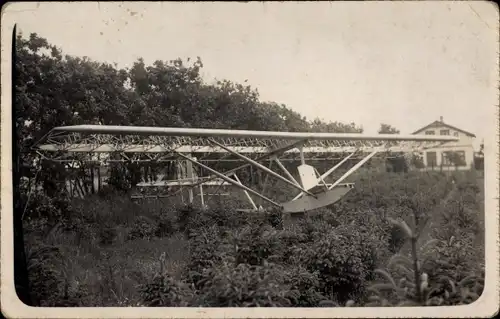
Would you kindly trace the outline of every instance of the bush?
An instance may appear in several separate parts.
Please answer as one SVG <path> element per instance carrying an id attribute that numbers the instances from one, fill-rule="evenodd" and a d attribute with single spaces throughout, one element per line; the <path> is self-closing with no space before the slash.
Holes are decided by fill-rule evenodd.
<path id="1" fill-rule="evenodd" d="M 207 220 L 206 215 L 203 215 L 201 210 L 197 207 L 190 205 L 179 207 L 173 207 L 177 212 L 177 223 L 179 231 L 183 232 L 187 232 L 189 235 L 189 232 L 195 230 L 200 227 L 209 226 L 205 223 Z"/>
<path id="2" fill-rule="evenodd" d="M 310 271 L 318 273 L 321 285 L 321 290 L 323 294 L 344 304 L 348 299 L 358 299 L 363 296 L 366 282 L 372 275 L 372 273 L 379 261 L 377 254 L 378 247 L 384 246 L 384 243 L 372 237 L 365 233 L 360 232 L 356 227 L 348 227 L 338 228 L 323 234 L 323 238 L 313 244 L 302 253 L 304 257 L 304 261 Z"/>
<path id="3" fill-rule="evenodd" d="M 168 274 L 164 274 L 156 276 L 149 282 L 140 286 L 139 291 L 144 305 L 150 307 L 184 307 L 192 305 L 194 294 L 190 287 L 184 283 L 176 280 Z"/>
<path id="4" fill-rule="evenodd" d="M 306 218 L 298 223 L 298 227 L 301 231 L 305 237 L 306 242 L 314 242 L 321 239 L 324 235 L 324 234 L 329 232 L 334 228 L 329 224 L 322 220 L 315 220 L 311 218 Z"/>
<path id="5" fill-rule="evenodd" d="M 290 301 L 292 306 L 297 307 L 315 307 L 319 306 L 319 303 L 328 299 L 320 292 L 321 288 L 319 276 L 317 272 L 311 272 L 302 266 L 298 265 L 290 268 L 287 274 L 287 279 L 285 280 L 285 284 L 289 285 L 289 292 L 285 295 Z"/>
<path id="6" fill-rule="evenodd" d="M 157 232 L 157 224 L 151 219 L 144 216 L 138 216 L 135 221 L 128 235 L 128 239 L 131 240 L 140 239 L 138 238 L 150 239 L 156 236 Z"/>
<path id="7" fill-rule="evenodd" d="M 422 270 L 429 274 L 430 278 L 436 278 L 439 276 L 446 276 L 458 282 L 462 279 L 470 275 L 475 273 L 477 274 L 484 270 L 484 262 L 478 262 L 477 253 L 474 248 L 472 236 L 465 233 L 461 233 L 457 237 L 453 236 L 447 240 L 439 240 L 435 246 L 427 253 L 428 265 Z"/>
<path id="8" fill-rule="evenodd" d="M 231 232 L 230 242 L 235 248 L 234 255 L 236 264 L 262 265 L 269 258 L 273 256 L 280 244 L 276 239 L 277 232 L 270 226 L 259 226 L 252 225 Z"/>
<path id="9" fill-rule="evenodd" d="M 100 225 L 99 226 L 99 230 L 100 244 L 104 246 L 106 246 L 111 245 L 117 236 L 117 232 L 116 227 L 111 224 L 107 223 L 106 224 Z"/>
<path id="10" fill-rule="evenodd" d="M 21 197 L 22 205 L 20 206 L 26 209 L 23 213 L 24 220 L 38 220 L 42 219 L 46 220 L 48 224 L 53 225 L 62 220 L 66 220 L 70 218 L 72 210 L 72 206 L 68 198 L 64 196 L 54 197 L 47 196 L 44 192 L 34 191 L 28 199 L 27 195 Z"/>
<path id="11" fill-rule="evenodd" d="M 65 283 L 64 279 L 64 275 L 61 271 L 64 265 L 60 265 L 62 258 L 63 258 L 60 251 L 56 246 L 45 246 L 32 247 L 27 255 L 27 260 L 30 284 L 30 291 L 31 297 L 35 305 L 45 307 L 56 306 L 65 299 L 64 290 Z"/>
<path id="12" fill-rule="evenodd" d="M 173 213 L 168 211 L 160 210 L 159 213 L 154 213 L 153 216 L 157 223 L 157 227 L 155 233 L 156 237 L 165 237 L 170 236 L 174 234 L 178 231 L 178 227 L 175 218 L 177 217 Z"/>
<path id="13" fill-rule="evenodd" d="M 231 263 L 223 263 L 217 267 L 209 268 L 204 276 L 206 279 L 199 294 L 199 299 L 198 303 L 208 307 L 286 307 L 291 305 L 290 301 L 286 296 L 289 289 L 283 285 L 284 279 L 284 269 L 280 266 L 266 263 L 262 265 L 256 266 L 245 264 L 239 264 L 235 266 Z"/>
<path id="14" fill-rule="evenodd" d="M 115 225 L 128 225 L 133 223 L 138 215 L 148 215 L 141 206 L 131 201 L 127 195 L 119 195 L 113 194 L 105 197 L 103 197 L 96 195 L 89 196 L 83 199 L 74 199 L 71 203 L 74 211 L 72 214 L 72 219 L 78 219 L 89 224 L 96 224 L 109 223 Z"/>
<path id="15" fill-rule="evenodd" d="M 277 209 L 271 209 L 270 211 L 266 212 L 267 218 L 267 222 L 274 228 L 279 229 L 283 229 L 283 214 L 281 210 Z"/>
<path id="16" fill-rule="evenodd" d="M 402 229 L 394 225 L 392 225 L 390 231 L 389 246 L 389 250 L 393 253 L 397 253 L 403 246 L 407 239 L 406 235 Z"/>
<path id="17" fill-rule="evenodd" d="M 206 270 L 223 262 L 228 254 L 223 248 L 225 242 L 221 230 L 214 226 L 203 228 L 192 231 L 189 240 L 189 259 L 185 276 L 187 281 L 192 282 L 197 289 L 201 287 Z"/>
<path id="18" fill-rule="evenodd" d="M 305 234 L 301 232 L 298 227 L 293 227 L 295 228 L 286 229 L 279 232 L 273 237 L 277 244 L 274 247 L 274 254 L 275 260 L 279 260 L 281 263 L 290 265 L 291 264 L 295 265 L 300 264 L 300 258 L 301 252 L 304 246 L 308 244 L 307 238 Z"/>

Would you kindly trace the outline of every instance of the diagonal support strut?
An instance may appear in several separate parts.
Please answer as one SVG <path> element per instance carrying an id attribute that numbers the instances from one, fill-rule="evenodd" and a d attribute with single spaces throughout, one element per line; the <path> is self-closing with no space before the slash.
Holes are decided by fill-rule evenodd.
<path id="1" fill-rule="evenodd" d="M 248 192 L 249 191 L 243 190 L 247 198 L 255 210 L 259 210 L 258 209 L 255 203 Z M 232 174 L 236 181 L 241 185 L 243 185 L 238 176 L 234 173 Z"/>
<path id="2" fill-rule="evenodd" d="M 349 176 L 366 162 L 375 155 L 377 154 L 377 151 L 374 151 L 372 152 L 360 161 L 350 169 L 336 181 L 328 188 L 330 190 L 337 186 L 340 183 L 346 178 Z"/>
<path id="3" fill-rule="evenodd" d="M 238 182 L 215 170 L 201 163 L 194 160 L 189 157 L 184 155 L 185 154 L 178 153 L 178 155 L 195 164 L 207 170 L 216 175 L 227 182 L 235 186 L 255 195 L 272 204 L 278 207 L 281 207 L 281 205 L 264 196 L 260 194 L 256 191 L 242 184 L 238 183 Z"/>
<path id="4" fill-rule="evenodd" d="M 263 165 L 243 155 L 236 152 L 212 139 L 209 139 L 209 141 L 225 150 L 242 159 L 252 164 L 269 174 L 296 188 L 297 188 L 303 192 L 313 197 L 317 197 L 314 194 L 308 191 L 302 187 L 297 185 L 293 182 L 280 175 L 269 169 Z"/>
<path id="5" fill-rule="evenodd" d="M 261 161 L 277 155 L 281 154 L 302 144 L 308 141 L 304 139 L 305 140 L 300 140 L 292 143 L 280 148 L 275 149 L 266 154 L 255 159 L 255 161 Z M 245 163 L 245 164 L 229 170 L 221 174 L 228 176 L 238 171 L 247 167 L 251 166 L 253 165 L 249 163 Z M 213 175 L 199 182 L 187 187 L 195 187 L 199 185 L 215 179 L 219 176 Z M 179 192 L 173 194 L 177 194 Z"/>
<path id="6" fill-rule="evenodd" d="M 286 174 L 288 178 L 298 186 L 300 186 L 300 185 L 297 181 L 293 176 L 286 168 L 276 156 L 274 156 L 273 159 L 284 173 Z"/>

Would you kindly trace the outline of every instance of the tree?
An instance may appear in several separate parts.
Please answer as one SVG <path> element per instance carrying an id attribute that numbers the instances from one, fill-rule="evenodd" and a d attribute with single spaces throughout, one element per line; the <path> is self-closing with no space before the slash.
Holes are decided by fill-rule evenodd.
<path id="1" fill-rule="evenodd" d="M 475 169 L 480 170 L 484 170 L 484 139 L 480 145 L 480 148 L 478 152 L 474 156 L 474 165 Z"/>
<path id="2" fill-rule="evenodd" d="M 455 169 L 458 169 L 459 166 L 465 166 L 466 164 L 465 157 L 464 159 L 464 154 L 459 152 L 453 151 L 448 151 L 443 154 L 445 158 L 449 161 L 451 165 L 455 167 Z"/>
<path id="3" fill-rule="evenodd" d="M 423 158 L 423 155 L 419 153 L 413 153 L 411 157 L 411 164 L 418 169 L 424 168 L 425 166 Z"/>
<path id="4" fill-rule="evenodd" d="M 404 153 L 400 152 L 397 157 L 387 158 L 386 163 L 386 170 L 394 172 L 408 172 L 410 164 L 408 159 L 404 155 Z M 389 124 L 381 123 L 380 127 L 378 131 L 379 134 L 399 134 L 400 132 L 399 130 Z"/>
<path id="5" fill-rule="evenodd" d="M 379 134 L 400 134 L 400 131 L 394 127 L 388 124 L 386 124 L 382 123 L 378 131 Z"/>
<path id="6" fill-rule="evenodd" d="M 133 104 L 134 94 L 125 88 L 128 73 L 124 70 L 118 70 L 109 64 L 95 62 L 88 59 L 68 56 L 63 56 L 61 51 L 33 32 L 28 39 L 23 38 L 22 34 L 17 35 L 16 52 L 16 73 L 15 88 L 17 98 L 15 108 L 16 130 L 20 135 L 17 145 L 20 151 L 21 175 L 30 178 L 34 176 L 36 171 L 40 171 L 44 163 L 34 153 L 30 152 L 31 146 L 54 127 L 63 125 L 90 124 L 128 125 L 129 106 Z M 45 165 L 39 181 L 45 184 L 45 189 L 50 189 L 49 184 L 54 184 L 52 188 L 61 189 L 66 188 L 59 183 L 65 179 L 65 166 Z M 58 175 L 62 178 L 54 179 Z"/>
<path id="7" fill-rule="evenodd" d="M 320 118 L 316 118 L 311 122 L 310 127 L 311 131 L 319 132 L 336 133 L 363 133 L 363 128 L 358 126 L 354 123 L 347 124 L 339 122 L 325 122 L 319 119 Z"/>

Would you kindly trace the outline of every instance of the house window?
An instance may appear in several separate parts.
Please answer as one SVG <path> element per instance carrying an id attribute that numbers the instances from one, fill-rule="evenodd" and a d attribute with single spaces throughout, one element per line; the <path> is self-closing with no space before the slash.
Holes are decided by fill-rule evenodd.
<path id="1" fill-rule="evenodd" d="M 437 156 L 436 152 L 428 152 L 426 153 L 427 161 L 427 166 L 430 167 L 436 167 L 437 165 Z"/>
<path id="2" fill-rule="evenodd" d="M 426 135 L 435 135 L 435 132 L 431 130 L 430 131 L 426 131 L 425 134 Z"/>
<path id="3" fill-rule="evenodd" d="M 459 135 L 459 133 L 457 132 L 455 132 L 452 134 L 456 137 L 460 136 Z"/>
<path id="4" fill-rule="evenodd" d="M 440 135 L 450 135 L 450 131 L 448 130 L 440 130 Z"/>
<path id="5" fill-rule="evenodd" d="M 446 152 L 442 152 L 442 165 L 445 166 L 466 166 L 465 153 L 465 151 L 450 151 Z"/>

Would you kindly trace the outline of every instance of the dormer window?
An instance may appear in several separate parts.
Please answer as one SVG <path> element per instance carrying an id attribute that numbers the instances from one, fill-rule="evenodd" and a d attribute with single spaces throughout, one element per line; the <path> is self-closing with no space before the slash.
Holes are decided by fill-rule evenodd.
<path id="1" fill-rule="evenodd" d="M 460 136 L 459 135 L 459 133 L 457 132 L 455 132 L 452 134 L 456 137 Z"/>
<path id="2" fill-rule="evenodd" d="M 431 130 L 427 131 L 426 130 L 425 135 L 435 135 L 435 132 Z"/>
<path id="3" fill-rule="evenodd" d="M 440 130 L 440 135 L 450 135 L 450 130 Z"/>

